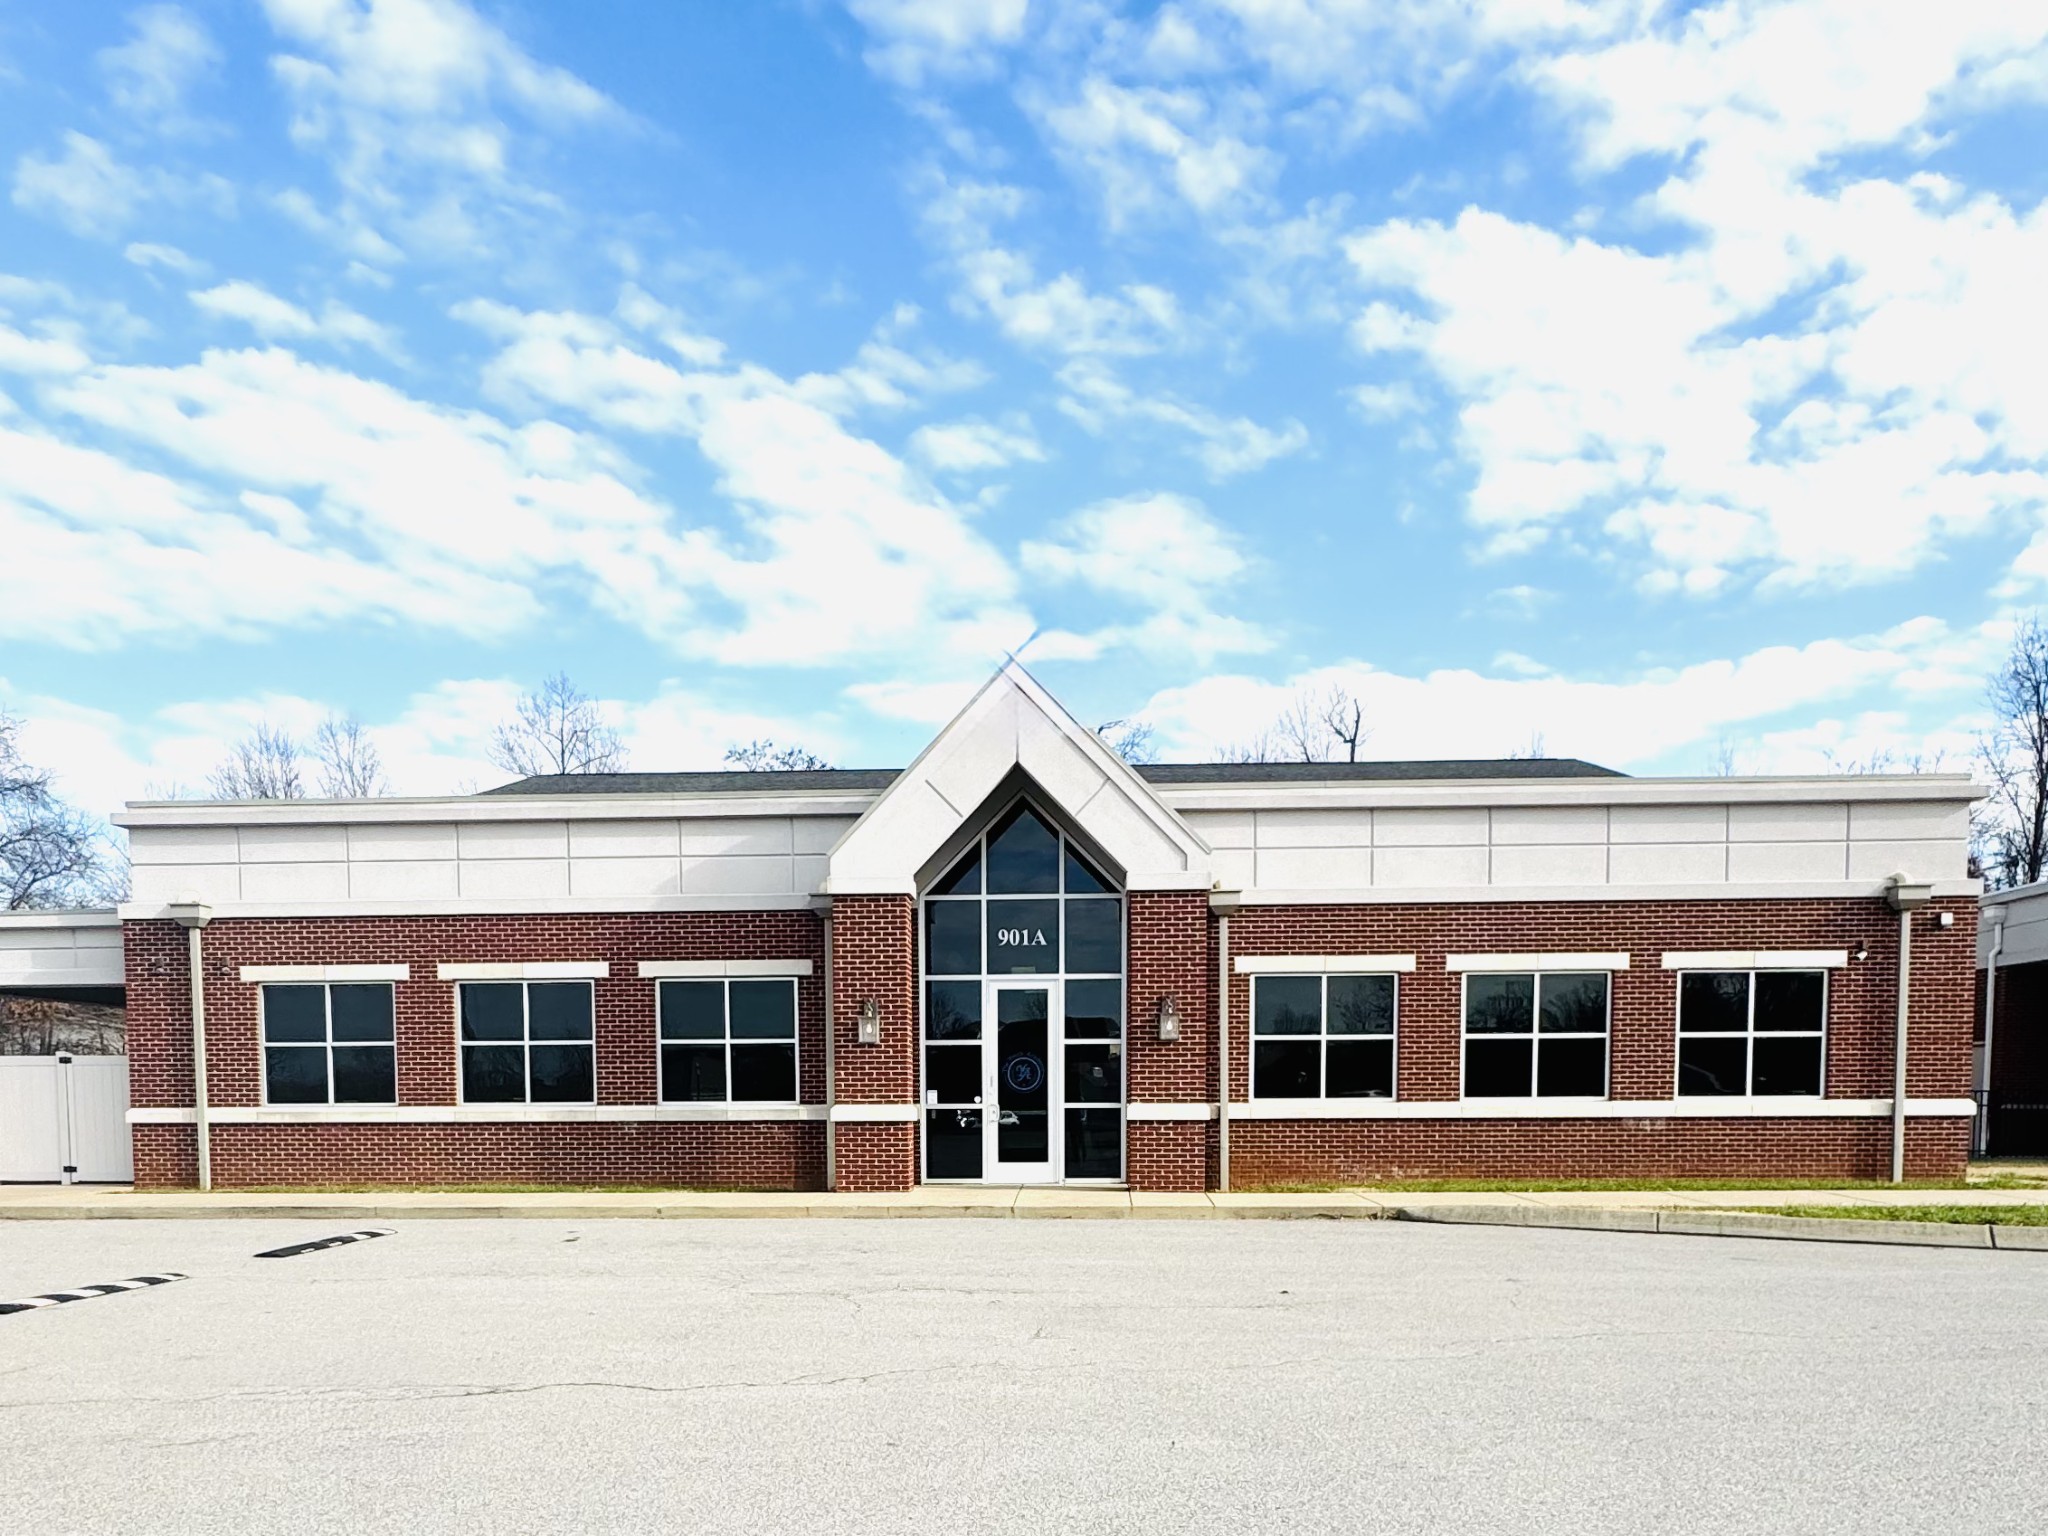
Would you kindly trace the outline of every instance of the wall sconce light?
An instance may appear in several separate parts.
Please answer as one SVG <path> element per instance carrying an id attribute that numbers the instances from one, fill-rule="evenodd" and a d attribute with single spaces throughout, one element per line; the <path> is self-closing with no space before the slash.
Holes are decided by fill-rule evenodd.
<path id="1" fill-rule="evenodd" d="M 1853 958 L 1860 963 L 1868 959 L 1868 950 L 1866 942 L 1859 940 L 1853 952 Z"/>
<path id="2" fill-rule="evenodd" d="M 857 1042 L 863 1045 L 878 1045 L 881 1040 L 881 1011 L 877 1002 L 868 998 L 861 1003 L 857 1019 Z"/>
<path id="3" fill-rule="evenodd" d="M 1174 1042 L 1180 1039 L 1180 1019 L 1174 996 L 1166 995 L 1160 999 L 1157 1017 L 1157 1038 L 1163 1042 Z"/>

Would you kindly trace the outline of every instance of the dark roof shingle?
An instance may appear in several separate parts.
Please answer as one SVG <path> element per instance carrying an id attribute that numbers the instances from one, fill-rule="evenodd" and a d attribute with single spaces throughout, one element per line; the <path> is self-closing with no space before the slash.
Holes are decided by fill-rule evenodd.
<path id="1" fill-rule="evenodd" d="M 1174 786 L 1276 783 L 1332 783 L 1384 781 L 1509 780 L 1622 777 L 1617 771 L 1572 758 L 1519 758 L 1513 759 L 1384 761 L 1348 763 L 1245 763 L 1199 764 L 1158 763 L 1137 765 L 1138 773 L 1153 784 Z M 807 770 L 665 772 L 542 775 L 483 791 L 487 795 L 547 796 L 597 794 L 656 794 L 865 793 L 883 791 L 901 773 L 899 769 L 827 769 Z"/>

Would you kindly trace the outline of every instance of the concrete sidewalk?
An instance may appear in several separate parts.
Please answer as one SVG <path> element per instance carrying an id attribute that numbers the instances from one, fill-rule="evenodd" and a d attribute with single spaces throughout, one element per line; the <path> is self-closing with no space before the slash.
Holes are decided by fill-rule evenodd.
<path id="1" fill-rule="evenodd" d="M 735 1192 L 650 1191 L 646 1192 L 136 1192 L 126 1186 L 0 1186 L 0 1219 L 291 1217 L 354 1220 L 401 1217 L 598 1219 L 613 1218 L 875 1217 L 1148 1218 L 1329 1218 L 1487 1221 L 1515 1225 L 1594 1225 L 1623 1230 L 1657 1230 L 1656 1213 L 1728 1211 L 1757 1206 L 2048 1205 L 2048 1190 L 1929 1189 L 1493 1192 L 1407 1192 L 1364 1189 L 1309 1193 L 1154 1193 L 1062 1187 L 1017 1188 L 925 1186 L 901 1193 Z"/>

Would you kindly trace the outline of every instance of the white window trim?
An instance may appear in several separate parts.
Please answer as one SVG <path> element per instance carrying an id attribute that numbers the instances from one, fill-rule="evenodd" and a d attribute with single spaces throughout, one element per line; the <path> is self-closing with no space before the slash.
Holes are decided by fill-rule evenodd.
<path id="1" fill-rule="evenodd" d="M 564 981 L 609 979 L 610 965 L 603 961 L 530 961 L 526 962 L 490 962 L 438 963 L 437 978 L 443 981 Z"/>
<path id="2" fill-rule="evenodd" d="M 1666 952 L 1661 957 L 1662 968 L 1669 971 L 1829 970 L 1845 968 L 1849 962 L 1848 950 L 1786 951 L 1692 951 Z"/>
<path id="3" fill-rule="evenodd" d="M 1234 957 L 1234 971 L 1241 975 L 1285 974 L 1364 974 L 1411 973 L 1416 969 L 1416 956 L 1412 954 L 1351 955 L 1241 955 Z"/>
<path id="4" fill-rule="evenodd" d="M 268 1050 L 323 1050 L 327 1079 L 327 1097 L 325 1103 L 281 1105 L 277 1108 L 304 1111 L 319 1118 L 330 1118 L 337 1111 L 396 1106 L 399 1102 L 395 994 L 392 1001 L 393 1039 L 388 1043 L 393 1055 L 393 1098 L 388 1101 L 336 1101 L 334 1093 L 332 982 L 276 978 L 270 985 L 319 985 L 323 993 L 324 1039 L 320 1042 L 270 1042 L 267 1036 L 266 999 L 259 987 L 258 1010 L 258 1049 L 261 1059 L 262 1104 L 269 1108 Z M 381 1041 L 344 1042 L 345 1048 L 379 1048 L 387 1043 Z M 345 977 L 334 979 L 346 984 L 378 984 L 383 978 L 358 979 Z M 342 970 L 375 968 L 338 967 Z M 299 969 L 292 967 L 277 967 L 281 970 Z"/>
<path id="5" fill-rule="evenodd" d="M 1603 1040 L 1603 1092 L 1599 1095 L 1538 1095 L 1537 1086 L 1540 1075 L 1541 1043 L 1546 1040 L 1575 1040 L 1596 1038 L 1591 1032 L 1549 1033 L 1541 1032 L 1542 972 L 1531 972 L 1533 983 L 1531 1029 L 1526 1033 L 1486 1033 L 1475 1037 L 1484 1040 L 1529 1039 L 1532 1045 L 1529 1094 L 1525 1096 L 1467 1096 L 1465 1083 L 1467 1046 L 1475 1036 L 1469 1029 L 1469 973 L 1460 986 L 1459 1088 L 1460 1102 L 1483 1106 L 1531 1103 L 1574 1104 L 1606 1103 L 1612 1101 L 1613 1083 L 1612 1065 L 1613 1047 L 1612 1038 L 1614 987 L 1612 974 L 1607 975 L 1605 1022 L 1599 1037 Z M 1481 968 L 1477 974 L 1522 974 Z M 1581 972 L 1597 971 L 1599 967 L 1579 967 Z M 1565 956 L 1574 959 L 1601 958 L 1597 956 Z"/>
<path id="6" fill-rule="evenodd" d="M 1390 1102 L 1399 1097 L 1400 976 L 1390 970 L 1317 973 L 1322 984 L 1320 992 L 1320 1028 L 1315 1035 L 1258 1035 L 1256 993 L 1258 976 L 1253 977 L 1248 1018 L 1247 1080 L 1253 1102 L 1313 1105 L 1359 1102 Z M 1394 1030 L 1388 1035 L 1332 1035 L 1328 1028 L 1328 985 L 1333 976 L 1387 975 L 1394 981 Z M 1256 1048 L 1262 1039 L 1284 1041 L 1315 1040 L 1320 1049 L 1317 1078 L 1323 1091 L 1314 1097 L 1262 1098 L 1257 1092 Z M 1391 1072 L 1392 1093 L 1386 1097 L 1360 1096 L 1331 1097 L 1328 1093 L 1328 1045 L 1333 1039 L 1341 1041 L 1387 1040 L 1392 1057 Z"/>
<path id="7" fill-rule="evenodd" d="M 1832 979 L 1824 967 L 1798 967 L 1797 969 L 1818 971 L 1822 980 L 1820 1083 L 1816 1094 L 1760 1096 L 1773 1103 L 1786 1100 L 1823 1100 L 1827 1097 Z M 1674 1052 L 1673 1056 L 1673 1098 L 1689 1102 L 1738 1098 L 1732 1095 L 1690 1095 L 1683 1093 L 1681 1054 L 1686 1034 L 1683 1028 L 1683 985 L 1686 972 L 1675 972 L 1673 980 Z M 1741 1037 L 1746 1045 L 1745 1089 L 1754 1086 L 1756 975 L 1757 968 L 1701 966 L 1700 971 L 1745 970 L 1750 976 L 1747 1028 Z M 1766 1033 L 1777 1038 L 1811 1038 L 1815 1031 L 1774 1031 Z M 1695 1038 L 1736 1038 L 1730 1032 L 1695 1032 Z M 1751 1100 L 1761 1097 L 1751 1093 L 1740 1097 Z"/>
<path id="8" fill-rule="evenodd" d="M 410 965 L 400 964 L 321 964 L 242 966 L 238 978 L 244 983 L 265 984 L 364 983 L 410 981 Z"/>
<path id="9" fill-rule="evenodd" d="M 725 977 L 754 978 L 808 978 L 814 974 L 814 962 L 809 959 L 729 959 L 640 961 L 636 972 L 641 979 L 703 979 Z"/>
<path id="10" fill-rule="evenodd" d="M 1552 971 L 1605 972 L 1627 971 L 1631 968 L 1629 952 L 1547 952 L 1542 953 L 1470 954 L 1451 954 L 1446 956 L 1445 970 L 1454 973 L 1511 973 Z"/>
<path id="11" fill-rule="evenodd" d="M 658 978 L 655 990 L 656 1034 L 654 1070 L 656 1103 L 666 1107 L 699 1104 L 733 1107 L 789 1107 L 802 1102 L 801 990 L 796 977 L 785 974 L 752 976 L 743 974 L 735 978 L 697 975 Z M 730 980 L 783 980 L 790 983 L 792 1030 L 790 1041 L 794 1064 L 793 1085 L 795 1097 L 787 1100 L 737 1100 L 732 1097 L 733 1085 Z M 725 990 L 725 1031 L 720 1044 L 724 1047 L 726 1098 L 718 1101 L 692 1100 L 668 1100 L 662 1096 L 662 1051 L 669 1045 L 707 1048 L 715 1042 L 708 1040 L 669 1040 L 661 1032 L 661 979 L 721 981 Z M 782 1043 L 773 1039 L 743 1040 L 739 1044 L 773 1045 Z"/>
<path id="12" fill-rule="evenodd" d="M 482 982 L 515 981 L 521 982 L 522 1030 L 518 1043 L 522 1049 L 522 1082 L 524 1097 L 516 1101 L 485 1101 L 478 1107 L 493 1108 L 532 1106 L 542 1108 L 565 1107 L 562 1101 L 549 1101 L 536 1106 L 531 1097 L 531 1050 L 534 1043 L 531 1036 L 530 997 L 526 983 L 533 981 L 589 981 L 582 977 L 554 977 L 508 978 L 493 976 L 462 979 Z M 453 992 L 453 1028 L 456 1050 L 456 1084 L 459 1104 L 470 1104 L 464 1093 L 464 1052 L 473 1047 L 505 1047 L 515 1042 L 503 1040 L 463 1041 L 461 1034 L 461 989 L 458 985 Z M 592 1067 L 592 1099 L 580 1103 L 596 1106 L 599 1092 L 595 1029 L 595 992 L 592 986 L 590 1007 L 591 1037 L 586 1041 L 550 1040 L 539 1042 L 545 1045 L 585 1045 L 590 1050 Z"/>

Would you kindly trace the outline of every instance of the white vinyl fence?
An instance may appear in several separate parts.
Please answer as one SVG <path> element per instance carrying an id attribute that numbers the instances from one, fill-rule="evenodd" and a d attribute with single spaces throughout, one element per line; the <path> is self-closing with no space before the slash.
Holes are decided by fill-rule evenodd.
<path id="1" fill-rule="evenodd" d="M 0 1182 L 131 1182 L 133 1177 L 132 1148 L 126 1117 L 128 1106 L 128 1062 L 124 1056 L 0 1056 Z"/>

